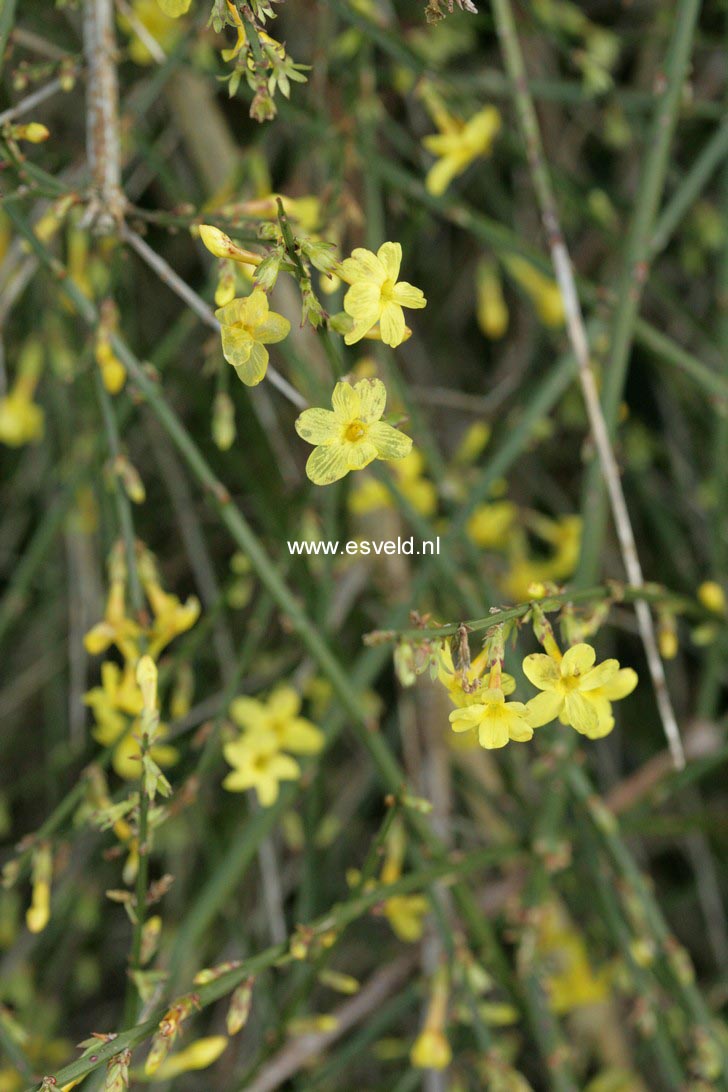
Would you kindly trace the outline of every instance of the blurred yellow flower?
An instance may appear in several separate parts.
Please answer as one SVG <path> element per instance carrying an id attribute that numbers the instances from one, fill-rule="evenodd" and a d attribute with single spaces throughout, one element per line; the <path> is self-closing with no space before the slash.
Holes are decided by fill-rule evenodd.
<path id="1" fill-rule="evenodd" d="M 443 109 L 438 110 L 435 120 L 440 132 L 425 137 L 422 142 L 424 147 L 438 158 L 427 174 L 425 181 L 426 190 L 434 196 L 442 195 L 456 176 L 463 173 L 475 159 L 489 155 L 495 138 L 501 128 L 501 118 L 499 110 L 492 106 L 486 106 L 466 122 Z"/>
<path id="2" fill-rule="evenodd" d="M 478 265 L 476 273 L 476 317 L 481 330 L 488 339 L 496 340 L 503 337 L 508 327 L 509 321 L 508 309 L 504 299 L 501 281 L 496 263 L 483 259 Z"/>
<path id="3" fill-rule="evenodd" d="M 234 769 L 223 779 L 223 787 L 229 791 L 239 792 L 254 788 L 263 807 L 271 806 L 278 798 L 280 781 L 298 780 L 301 772 L 298 763 L 291 757 L 280 752 L 276 737 L 269 732 L 246 732 L 237 739 L 224 745 L 223 751 L 226 760 Z"/>
<path id="4" fill-rule="evenodd" d="M 505 260 L 506 267 L 531 299 L 539 317 L 546 326 L 556 328 L 563 326 L 565 317 L 562 295 L 557 283 L 539 270 L 528 260 L 517 255 L 513 255 Z"/>
<path id="5" fill-rule="evenodd" d="M 134 20 L 128 18 L 121 12 L 118 17 L 119 28 L 129 37 L 129 56 L 133 62 L 139 65 L 151 65 L 155 59 L 143 35 L 139 33 L 134 23 L 138 23 L 149 36 L 156 41 L 164 52 L 168 52 L 174 47 L 182 32 L 180 27 L 169 14 L 166 14 L 158 0 L 134 0 L 130 5 Z"/>
<path id="6" fill-rule="evenodd" d="M 344 477 L 349 471 L 361 469 L 376 459 L 390 460 L 403 458 L 411 452 L 412 439 L 380 419 L 385 409 L 387 393 L 384 384 L 378 379 L 360 381 L 353 385 L 346 382 L 337 383 L 332 396 L 332 410 L 315 408 L 304 410 L 296 421 L 296 430 L 301 438 L 316 446 L 307 461 L 306 472 L 311 481 L 319 485 L 330 484 Z"/>
<path id="7" fill-rule="evenodd" d="M 12 447 L 18 447 L 41 439 L 44 431 L 44 413 L 42 408 L 32 400 L 39 380 L 43 361 L 43 353 L 41 343 L 31 338 L 26 344 L 21 352 L 16 379 L 10 390 L 0 401 L 0 442 Z"/>
<path id="8" fill-rule="evenodd" d="M 376 254 L 363 248 L 356 248 L 341 264 L 338 271 L 341 278 L 350 285 L 344 299 L 344 310 L 354 321 L 353 329 L 345 335 L 345 344 L 351 345 L 359 341 L 379 322 L 382 341 L 391 347 L 399 346 L 405 339 L 405 325 L 403 307 L 418 309 L 426 307 L 426 300 L 421 290 L 406 282 L 397 280 L 402 260 L 402 249 L 400 243 L 384 242 Z"/>
<path id="9" fill-rule="evenodd" d="M 229 714 L 238 725 L 251 732 L 270 735 L 276 740 L 278 748 L 298 754 L 317 754 L 321 749 L 325 740 L 322 731 L 309 720 L 299 715 L 302 703 L 300 695 L 291 686 L 280 686 L 274 690 L 266 701 L 243 696 L 233 700 Z"/>
<path id="10" fill-rule="evenodd" d="M 481 548 L 503 548 L 507 543 L 507 536 L 517 517 L 517 508 L 511 501 L 503 500 L 481 505 L 474 509 L 467 522 L 466 529 L 470 538 Z"/>
<path id="11" fill-rule="evenodd" d="M 706 609 L 718 614 L 726 614 L 726 595 L 721 585 L 714 581 L 705 581 L 697 588 L 697 597 L 700 602 Z"/>
<path id="12" fill-rule="evenodd" d="M 267 370 L 269 355 L 265 346 L 283 341 L 290 331 L 290 322 L 283 316 L 269 310 L 268 299 L 264 292 L 255 288 L 250 296 L 236 299 L 214 312 L 222 327 L 222 347 L 225 358 L 235 369 L 242 382 L 249 386 L 254 386 L 261 382 Z"/>
<path id="13" fill-rule="evenodd" d="M 397 488 L 417 512 L 428 517 L 433 515 L 437 508 L 437 492 L 433 483 L 423 476 L 424 462 L 422 454 L 416 449 L 412 449 L 408 455 L 394 463 L 392 468 Z M 393 498 L 385 483 L 367 475 L 351 492 L 348 503 L 349 509 L 353 514 L 362 515 L 383 508 L 391 508 L 395 507 Z"/>
<path id="14" fill-rule="evenodd" d="M 207 1068 L 215 1063 L 227 1047 L 229 1040 L 224 1034 L 197 1039 L 182 1050 L 165 1058 L 153 1074 L 152 1078 L 153 1082 L 168 1081 L 186 1072 L 197 1071 Z"/>
<path id="15" fill-rule="evenodd" d="M 186 13 L 189 9 L 191 4 L 191 0 L 158 0 L 159 5 L 164 13 L 172 18 L 177 18 Z"/>

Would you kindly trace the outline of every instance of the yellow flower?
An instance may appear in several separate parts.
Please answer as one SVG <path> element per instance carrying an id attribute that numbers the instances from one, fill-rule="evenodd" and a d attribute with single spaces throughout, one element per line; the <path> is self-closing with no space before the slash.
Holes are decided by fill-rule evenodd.
<path id="1" fill-rule="evenodd" d="M 562 294 L 556 282 L 541 272 L 527 260 L 519 256 L 512 256 L 506 260 L 506 265 L 511 274 L 532 300 L 539 318 L 547 326 L 557 328 L 563 326 L 565 317 Z"/>
<path id="2" fill-rule="evenodd" d="M 300 716 L 301 697 L 291 686 L 281 686 L 272 692 L 266 702 L 244 696 L 234 700 L 230 708 L 230 715 L 237 724 L 251 732 L 261 734 L 270 734 L 276 741 L 278 748 L 290 751 L 296 754 L 316 754 L 321 750 L 324 741 L 323 732 L 309 720 Z"/>
<path id="3" fill-rule="evenodd" d="M 190 1044 L 184 1049 L 166 1058 L 152 1076 L 153 1081 L 168 1081 L 183 1073 L 202 1070 L 214 1064 L 225 1050 L 229 1041 L 225 1035 L 217 1035 L 199 1039 Z"/>
<path id="4" fill-rule="evenodd" d="M 500 112 L 494 106 L 486 106 L 466 122 L 442 110 L 438 111 L 437 122 L 440 133 L 425 137 L 422 142 L 424 147 L 439 158 L 426 175 L 425 188 L 434 196 L 442 195 L 454 178 L 462 174 L 475 159 L 489 155 L 495 138 L 501 127 Z"/>
<path id="5" fill-rule="evenodd" d="M 421 895 L 398 895 L 387 899 L 383 906 L 383 912 L 396 936 L 405 943 L 414 943 L 421 939 L 424 931 L 424 925 L 423 920 L 429 909 L 429 904 L 427 898 Z"/>
<path id="6" fill-rule="evenodd" d="M 534 728 L 557 718 L 593 740 L 609 733 L 614 725 L 610 703 L 630 693 L 637 681 L 636 673 L 629 669 L 621 670 L 617 659 L 609 659 L 594 667 L 596 654 L 591 644 L 579 643 L 568 649 L 559 661 L 554 655 L 532 654 L 523 659 L 523 671 L 527 678 L 543 692 L 529 702 L 529 721 Z"/>
<path id="7" fill-rule="evenodd" d="M 396 484 L 399 490 L 417 512 L 428 517 L 433 515 L 437 507 L 437 492 L 433 483 L 423 476 L 424 460 L 418 449 L 412 449 L 409 454 L 393 465 Z M 349 498 L 349 509 L 353 514 L 360 515 L 381 509 L 394 507 L 392 496 L 384 483 L 373 477 L 366 477 L 352 492 Z"/>
<path id="8" fill-rule="evenodd" d="M 482 677 L 488 665 L 488 651 L 484 650 L 473 659 L 467 669 L 455 670 L 450 645 L 446 643 L 441 650 L 438 679 L 447 689 L 451 701 L 459 709 L 481 702 L 482 689 L 487 686 Z M 505 696 L 515 691 L 516 684 L 514 678 L 505 672 L 500 673 L 500 688 Z"/>
<path id="9" fill-rule="evenodd" d="M 46 126 L 41 123 L 35 122 L 24 124 L 11 127 L 11 138 L 25 141 L 35 144 L 41 143 L 47 140 L 50 136 L 50 132 Z"/>
<path id="10" fill-rule="evenodd" d="M 261 805 L 265 807 L 272 805 L 278 797 L 280 781 L 298 780 L 301 771 L 297 762 L 291 757 L 280 752 L 276 737 L 270 733 L 247 732 L 238 739 L 225 745 L 223 749 L 226 760 L 234 768 L 223 780 L 223 787 L 229 791 L 237 792 L 255 788 Z"/>
<path id="11" fill-rule="evenodd" d="M 344 299 L 344 310 L 354 321 L 354 327 L 345 336 L 345 344 L 351 345 L 359 341 L 379 322 L 382 341 L 391 347 L 399 346 L 405 339 L 405 323 L 402 307 L 417 309 L 426 307 L 426 300 L 421 290 L 406 282 L 397 280 L 402 260 L 402 249 L 400 243 L 386 242 L 375 253 L 359 247 L 353 251 L 352 256 L 341 263 L 339 274 L 350 286 Z"/>
<path id="12" fill-rule="evenodd" d="M 25 344 L 20 357 L 17 376 L 14 384 L 6 396 L 0 399 L 0 442 L 16 447 L 41 439 L 44 431 L 44 414 L 42 408 L 32 401 L 39 380 L 43 362 L 43 352 L 41 343 L 32 338 Z"/>
<path id="13" fill-rule="evenodd" d="M 579 931 L 561 906 L 554 902 L 542 907 L 536 919 L 537 925 L 536 946 L 543 963 L 545 985 L 551 1009 L 558 1014 L 564 1014 L 581 1007 L 599 1004 L 608 996 L 607 975 L 603 972 L 596 972 L 592 969 L 586 945 Z"/>
<path id="14" fill-rule="evenodd" d="M 189 9 L 191 4 L 191 0 L 158 0 L 159 5 L 165 14 L 172 18 L 177 18 L 186 13 Z"/>
<path id="15" fill-rule="evenodd" d="M 33 852 L 32 867 L 32 902 L 26 913 L 26 923 L 29 931 L 35 934 L 42 932 L 46 927 L 50 919 L 51 905 L 51 883 L 53 868 L 50 847 L 46 844 L 42 844 Z"/>
<path id="16" fill-rule="evenodd" d="M 441 1070 L 446 1069 L 451 1062 L 452 1054 L 447 1038 L 441 1030 L 425 1028 L 414 1043 L 410 1053 L 410 1058 L 412 1065 L 418 1068 Z"/>
<path id="17" fill-rule="evenodd" d="M 241 247 L 232 240 L 225 232 L 213 225 L 199 225 L 199 232 L 200 238 L 207 250 L 216 257 L 222 259 L 229 259 L 241 263 L 256 266 L 261 264 L 262 258 L 258 255 Z"/>
<path id="18" fill-rule="evenodd" d="M 479 327 L 486 337 L 495 340 L 501 338 L 505 333 L 508 327 L 509 317 L 508 309 L 504 299 L 501 282 L 496 263 L 484 260 L 479 263 L 476 274 L 476 316 Z"/>
<path id="19" fill-rule="evenodd" d="M 503 690 L 497 687 L 481 690 L 477 697 L 477 702 L 452 711 L 449 718 L 454 731 L 459 732 L 477 728 L 480 745 L 486 749 L 495 749 L 504 747 L 511 740 L 521 742 L 530 740 L 534 734 L 528 718 L 529 714 L 526 704 L 519 702 L 506 702 Z"/>
<path id="20" fill-rule="evenodd" d="M 163 11 L 158 0 L 133 0 L 131 7 L 135 19 L 159 45 L 166 52 L 172 50 L 182 31 L 171 17 Z M 118 19 L 121 30 L 129 36 L 129 55 L 132 61 L 139 65 L 153 64 L 154 58 L 143 38 L 137 33 L 132 21 L 120 13 Z"/>
<path id="21" fill-rule="evenodd" d="M 481 505 L 474 509 L 467 522 L 466 529 L 469 536 L 479 547 L 492 549 L 505 547 L 508 533 L 516 520 L 517 508 L 511 501 L 504 500 Z"/>
<path id="22" fill-rule="evenodd" d="M 296 430 L 301 438 L 316 446 L 307 461 L 306 472 L 311 481 L 319 485 L 330 484 L 344 477 L 349 471 L 362 469 L 376 459 L 390 460 L 403 458 L 409 454 L 412 447 L 412 440 L 388 424 L 380 420 L 384 411 L 387 395 L 385 385 L 379 380 L 361 380 L 353 385 L 346 382 L 337 383 L 332 396 L 332 410 L 318 409 L 307 409 L 296 419 Z"/>
<path id="23" fill-rule="evenodd" d="M 222 347 L 225 358 L 235 369 L 238 376 L 245 385 L 255 386 L 264 378 L 270 357 L 264 345 L 277 343 L 285 339 L 290 330 L 290 322 L 281 315 L 270 311 L 267 296 L 259 289 L 255 289 L 250 296 L 236 299 L 214 312 L 222 327 Z"/>
<path id="24" fill-rule="evenodd" d="M 699 601 L 706 609 L 718 614 L 725 614 L 726 610 L 726 598 L 725 593 L 721 585 L 714 581 L 706 581 L 700 585 L 697 591 L 697 596 Z"/>

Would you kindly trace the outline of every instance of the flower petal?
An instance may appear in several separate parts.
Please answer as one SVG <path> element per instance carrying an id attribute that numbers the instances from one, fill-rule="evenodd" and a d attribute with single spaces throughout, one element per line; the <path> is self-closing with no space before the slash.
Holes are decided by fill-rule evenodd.
<path id="1" fill-rule="evenodd" d="M 523 662 L 523 671 L 529 681 L 541 690 L 554 691 L 560 679 L 559 666 L 554 659 L 544 654 L 536 653 L 526 656 Z"/>
<path id="2" fill-rule="evenodd" d="M 458 732 L 468 731 L 479 724 L 485 711 L 485 707 L 481 704 L 475 704 L 461 709 L 457 709 L 452 711 L 449 716 L 449 720 L 453 731 Z"/>
<path id="3" fill-rule="evenodd" d="M 345 456 L 349 470 L 358 470 L 362 469 L 368 465 L 378 457 L 378 452 L 376 447 L 368 438 L 354 443 L 348 443 L 344 445 Z"/>
<path id="4" fill-rule="evenodd" d="M 616 674 L 604 687 L 604 696 L 611 701 L 619 700 L 629 695 L 635 688 L 638 682 L 638 674 L 631 668 L 624 668 L 619 670 Z"/>
<path id="5" fill-rule="evenodd" d="M 360 400 L 359 419 L 367 424 L 375 422 L 381 418 L 386 405 L 387 393 L 385 385 L 378 378 L 360 380 L 354 385 L 354 389 L 359 393 Z"/>
<path id="6" fill-rule="evenodd" d="M 231 703 L 229 711 L 231 718 L 242 728 L 254 729 L 262 724 L 265 719 L 265 706 L 260 700 L 245 696 L 240 696 Z"/>
<path id="7" fill-rule="evenodd" d="M 382 308 L 379 320 L 382 341 L 389 346 L 395 348 L 405 340 L 405 325 L 404 316 L 401 306 L 393 302 L 386 302 Z"/>
<path id="8" fill-rule="evenodd" d="M 340 422 L 346 424 L 359 418 L 360 410 L 360 396 L 358 390 L 348 382 L 338 382 L 335 387 L 331 398 L 333 410 Z"/>
<path id="9" fill-rule="evenodd" d="M 324 739 L 323 734 L 319 728 L 305 718 L 295 717 L 285 726 L 285 730 L 281 734 L 281 746 L 295 754 L 309 755 L 319 753 L 323 747 Z"/>
<path id="10" fill-rule="evenodd" d="M 255 339 L 265 344 L 272 344 L 277 343 L 285 339 L 290 331 L 291 327 L 290 321 L 283 316 L 274 312 L 270 312 L 263 322 L 256 324 L 254 331 Z"/>
<path id="11" fill-rule="evenodd" d="M 587 643 L 579 643 L 568 649 L 564 655 L 561 664 L 561 677 L 584 675 L 593 667 L 596 657 L 595 649 Z"/>
<path id="12" fill-rule="evenodd" d="M 317 485 L 328 485 L 346 476 L 350 469 L 347 459 L 344 445 L 336 443 L 326 446 L 320 446 L 315 448 L 309 457 L 306 464 L 306 473 L 310 480 Z"/>
<path id="13" fill-rule="evenodd" d="M 599 726 L 599 719 L 596 707 L 582 694 L 578 691 L 571 691 L 566 695 L 564 709 L 570 725 L 582 734 L 594 739 Z"/>
<path id="14" fill-rule="evenodd" d="M 341 264 L 341 277 L 351 285 L 363 280 L 370 280 L 379 286 L 388 278 L 385 268 L 374 253 L 364 248 L 355 248 L 350 258 L 344 260 Z"/>
<path id="15" fill-rule="evenodd" d="M 526 718 L 531 728 L 538 728 L 557 718 L 563 707 L 564 699 L 561 694 L 551 691 L 543 691 L 526 703 Z"/>
<path id="16" fill-rule="evenodd" d="M 251 344 L 249 357 L 246 361 L 234 366 L 239 379 L 247 386 L 254 386 L 260 383 L 266 374 L 269 358 L 268 352 L 264 345 L 254 341 Z"/>
<path id="17" fill-rule="evenodd" d="M 605 685 L 619 672 L 619 662 L 615 659 L 608 659 L 597 665 L 584 675 L 579 685 L 579 689 L 583 691 L 589 691 Z"/>
<path id="18" fill-rule="evenodd" d="M 421 309 L 425 307 L 427 302 L 421 289 L 406 282 L 402 281 L 395 285 L 393 297 L 393 302 L 401 306 L 416 309 Z"/>
<path id="19" fill-rule="evenodd" d="M 386 277 L 394 282 L 396 282 L 400 270 L 402 258 L 402 248 L 400 244 L 396 242 L 386 242 L 380 246 L 377 253 L 377 257 L 386 271 Z"/>
<path id="20" fill-rule="evenodd" d="M 250 295 L 243 300 L 243 306 L 241 310 L 242 319 L 249 327 L 254 328 L 265 322 L 269 314 L 269 308 L 267 295 L 260 289 L 256 288 Z"/>
<path id="21" fill-rule="evenodd" d="M 333 411 L 318 408 L 306 409 L 300 414 L 295 423 L 295 430 L 301 438 L 312 444 L 328 444 L 339 438 L 341 431 L 341 423 Z"/>
<path id="22" fill-rule="evenodd" d="M 223 356 L 232 366 L 237 368 L 246 364 L 250 356 L 254 343 L 250 334 L 242 328 L 235 326 L 223 326 L 221 332 Z"/>
<path id="23" fill-rule="evenodd" d="M 269 713 L 277 719 L 286 719 L 294 717 L 298 714 L 302 704 L 300 695 L 293 687 L 283 685 L 277 687 L 271 694 L 268 700 L 267 707 Z"/>
<path id="24" fill-rule="evenodd" d="M 491 713 L 483 718 L 479 726 L 479 741 L 481 746 L 486 749 L 498 749 L 506 746 L 509 741 L 508 718 L 498 714 Z"/>
<path id="25" fill-rule="evenodd" d="M 378 421 L 368 426 L 367 439 L 374 444 L 378 458 L 387 460 L 404 458 L 411 451 L 413 442 L 411 438 L 384 422 Z"/>

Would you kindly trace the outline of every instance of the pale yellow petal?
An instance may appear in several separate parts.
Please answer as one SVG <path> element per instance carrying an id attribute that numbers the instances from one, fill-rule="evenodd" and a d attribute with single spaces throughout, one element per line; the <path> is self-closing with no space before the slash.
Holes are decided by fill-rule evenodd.
<path id="1" fill-rule="evenodd" d="M 393 348 L 401 344 L 405 339 L 405 323 L 402 309 L 398 304 L 391 302 L 386 302 L 382 308 L 379 321 L 381 337 L 383 342 Z"/>
<path id="2" fill-rule="evenodd" d="M 561 677 L 584 675 L 593 667 L 596 657 L 595 649 L 587 643 L 579 643 L 568 649 L 563 657 L 561 665 Z"/>
<path id="3" fill-rule="evenodd" d="M 345 455 L 349 470 L 360 470 L 368 465 L 378 457 L 377 447 L 368 439 L 352 443 L 345 444 Z"/>
<path id="4" fill-rule="evenodd" d="M 386 271 L 386 278 L 396 283 L 400 270 L 402 258 L 402 248 L 400 244 L 396 242 L 385 242 L 379 249 L 377 253 L 377 257 Z"/>
<path id="5" fill-rule="evenodd" d="M 619 662 L 615 659 L 608 659 L 597 665 L 585 674 L 581 680 L 579 689 L 585 691 L 592 690 L 607 685 L 612 678 L 619 672 Z"/>
<path id="6" fill-rule="evenodd" d="M 337 382 L 332 395 L 332 406 L 337 418 L 344 424 L 357 420 L 360 414 L 360 395 L 357 388 L 346 382 Z"/>
<path id="7" fill-rule="evenodd" d="M 254 386 L 261 382 L 266 373 L 269 359 L 269 355 L 265 346 L 257 342 L 251 342 L 250 352 L 247 360 L 234 365 L 239 379 L 247 386 Z"/>
<path id="8" fill-rule="evenodd" d="M 306 469 L 307 476 L 313 483 L 321 486 L 330 484 L 342 478 L 349 472 L 350 468 L 348 464 L 344 445 L 338 444 L 316 447 L 307 460 Z"/>
<path id="9" fill-rule="evenodd" d="M 359 419 L 365 423 L 372 423 L 380 420 L 386 405 L 387 393 L 385 385 L 378 378 L 361 380 L 355 384 L 355 389 L 358 393 L 360 398 Z"/>
<path id="10" fill-rule="evenodd" d="M 229 710 L 231 718 L 241 727 L 250 728 L 255 728 L 264 722 L 265 714 L 265 707 L 263 703 L 256 699 L 246 696 L 240 696 L 232 702 Z"/>
<path id="11" fill-rule="evenodd" d="M 400 459 L 406 457 L 412 449 L 412 439 L 383 421 L 377 421 L 368 427 L 367 438 L 374 444 L 378 458 L 387 460 Z"/>
<path id="12" fill-rule="evenodd" d="M 532 728 L 538 728 L 554 720 L 562 710 L 564 701 L 563 696 L 552 691 L 543 691 L 537 695 L 526 704 L 526 718 Z"/>
<path id="13" fill-rule="evenodd" d="M 569 723 L 574 729 L 588 737 L 593 737 L 598 730 L 599 724 L 599 719 L 595 705 L 588 701 L 586 697 L 578 691 L 571 691 L 565 696 L 564 710 Z"/>
<path id="14" fill-rule="evenodd" d="M 254 343 L 250 334 L 242 328 L 234 326 L 223 326 L 221 331 L 223 355 L 228 362 L 235 368 L 244 366 L 249 360 Z"/>
<path id="15" fill-rule="evenodd" d="M 312 444 L 327 444 L 339 439 L 341 432 L 341 423 L 333 411 L 316 408 L 311 408 L 303 411 L 295 422 L 295 430 L 301 438 Z"/>
<path id="16" fill-rule="evenodd" d="M 559 665 L 550 657 L 544 654 L 536 653 L 525 657 L 523 663 L 523 671 L 529 681 L 541 690 L 554 690 L 560 679 Z"/>
<path id="17" fill-rule="evenodd" d="M 281 315 L 275 312 L 269 312 L 265 320 L 257 324 L 254 329 L 254 335 L 257 340 L 265 344 L 275 344 L 285 339 L 288 335 L 290 331 L 291 325 L 288 319 Z"/>
<path id="18" fill-rule="evenodd" d="M 619 700 L 629 695 L 635 688 L 638 682 L 638 674 L 631 668 L 624 668 L 619 670 L 613 678 L 608 682 L 604 688 L 604 696 L 611 701 Z"/>
<path id="19" fill-rule="evenodd" d="M 393 302 L 402 307 L 407 307 L 413 309 L 421 309 L 425 307 L 427 302 L 421 289 L 414 286 L 405 281 L 401 281 L 395 285 L 393 297 Z"/>

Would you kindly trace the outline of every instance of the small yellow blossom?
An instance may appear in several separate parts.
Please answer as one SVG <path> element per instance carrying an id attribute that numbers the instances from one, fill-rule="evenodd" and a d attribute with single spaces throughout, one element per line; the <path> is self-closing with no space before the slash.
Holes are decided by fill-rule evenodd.
<path id="1" fill-rule="evenodd" d="M 298 763 L 291 757 L 280 752 L 276 737 L 270 733 L 246 732 L 238 739 L 225 745 L 223 749 L 226 760 L 234 768 L 223 780 L 223 787 L 229 791 L 238 792 L 254 788 L 262 806 L 267 807 L 275 803 L 279 793 L 279 782 L 297 780 L 301 772 Z"/>
<path id="2" fill-rule="evenodd" d="M 510 501 L 505 500 L 481 505 L 474 509 L 467 522 L 466 529 L 469 536 L 479 547 L 488 549 L 503 548 L 506 544 L 508 534 L 514 524 L 517 517 L 517 507 Z"/>
<path id="3" fill-rule="evenodd" d="M 569 919 L 564 909 L 556 901 L 542 906 L 537 916 L 536 945 L 544 966 L 544 983 L 551 1009 L 559 1015 L 604 1001 L 608 994 L 607 973 L 594 971 L 591 966 L 586 944 L 576 925 Z"/>
<path id="4" fill-rule="evenodd" d="M 354 249 L 351 257 L 344 260 L 338 270 L 341 279 L 350 285 L 344 300 L 344 310 L 354 321 L 353 328 L 345 336 L 345 343 L 350 346 L 361 340 L 378 322 L 382 341 L 391 347 L 399 346 L 405 339 L 405 325 L 403 307 L 418 309 L 426 307 L 426 300 L 421 290 L 404 281 L 397 281 L 403 256 L 400 243 L 385 242 L 375 254 L 363 248 Z"/>
<path id="5" fill-rule="evenodd" d="M 543 273 L 527 260 L 515 254 L 506 260 L 507 269 L 531 299 L 539 317 L 546 326 L 556 328 L 563 326 L 565 318 L 563 300 L 560 289 L 555 281 Z"/>
<path id="6" fill-rule="evenodd" d="M 424 137 L 422 142 L 424 147 L 439 159 L 430 169 L 425 180 L 426 189 L 434 196 L 442 195 L 455 177 L 463 173 L 475 159 L 489 155 L 495 138 L 501 128 L 501 115 L 494 106 L 486 106 L 466 122 L 443 110 L 438 111 L 436 120 L 440 133 Z"/>
<path id="7" fill-rule="evenodd" d="M 697 591 L 697 597 L 700 602 L 706 609 L 718 614 L 726 614 L 726 598 L 725 593 L 721 585 L 714 581 L 706 581 L 700 585 Z"/>
<path id="8" fill-rule="evenodd" d="M 256 266 L 261 264 L 262 258 L 257 254 L 246 250 L 238 245 L 222 230 L 212 225 L 200 225 L 199 230 L 200 238 L 208 251 L 218 258 L 223 259 L 228 259 L 245 264 Z"/>
<path id="9" fill-rule="evenodd" d="M 32 900 L 30 908 L 26 911 L 26 923 L 30 932 L 37 934 L 45 929 L 50 919 L 51 899 L 52 858 L 50 848 L 47 844 L 42 844 L 33 852 L 32 867 Z"/>
<path id="10" fill-rule="evenodd" d="M 40 342 L 29 340 L 22 351 L 19 363 L 17 376 L 11 389 L 0 401 L 0 442 L 12 447 L 18 447 L 41 439 L 44 431 L 44 410 L 32 400 L 39 380 L 42 368 L 43 354 Z"/>
<path id="11" fill-rule="evenodd" d="M 184 1073 L 202 1070 L 214 1064 L 219 1058 L 227 1047 L 229 1040 L 225 1035 L 217 1035 L 199 1039 L 178 1052 L 167 1057 L 153 1074 L 153 1081 L 168 1081 Z"/>
<path id="12" fill-rule="evenodd" d="M 429 910 L 429 904 L 426 896 L 414 894 L 392 896 L 384 901 L 383 912 L 396 936 L 405 943 L 414 943 L 421 939 L 424 931 L 424 919 Z M 406 847 L 404 827 L 400 820 L 395 820 L 387 838 L 385 850 L 385 858 L 380 877 L 381 884 L 386 885 L 394 883 L 401 877 Z"/>
<path id="13" fill-rule="evenodd" d="M 480 745 L 486 749 L 502 748 L 511 740 L 521 742 L 530 740 L 534 734 L 529 722 L 529 712 L 527 706 L 520 702 L 506 702 L 502 688 L 486 688 L 479 693 L 477 702 L 451 712 L 449 719 L 454 731 L 459 732 L 477 728 Z"/>
<path id="14" fill-rule="evenodd" d="M 230 715 L 237 724 L 250 732 L 261 734 L 270 734 L 276 741 L 279 749 L 302 755 L 319 753 L 325 740 L 320 729 L 307 719 L 299 715 L 302 703 L 300 695 L 290 686 L 280 686 L 272 693 L 266 702 L 245 696 L 234 699 L 230 709 Z"/>
<path id="15" fill-rule="evenodd" d="M 307 461 L 306 472 L 311 481 L 319 485 L 330 484 L 344 477 L 349 471 L 362 469 L 376 459 L 390 460 L 403 458 L 410 453 L 413 440 L 381 420 L 385 408 L 387 393 L 384 384 L 378 379 L 360 381 L 353 385 L 346 382 L 337 383 L 332 396 L 332 410 L 318 409 L 307 409 L 296 419 L 296 430 L 301 438 L 316 446 Z"/>
<path id="16" fill-rule="evenodd" d="M 476 317 L 480 328 L 486 337 L 493 340 L 501 339 L 508 328 L 509 315 L 503 294 L 502 286 L 497 267 L 494 262 L 484 260 L 479 263 L 476 274 Z"/>
<path id="17" fill-rule="evenodd" d="M 416 449 L 412 449 L 409 454 L 395 463 L 393 469 L 397 488 L 417 512 L 426 517 L 432 516 L 437 508 L 437 492 L 433 483 L 423 476 L 424 462 L 422 454 Z M 352 491 L 349 498 L 349 509 L 353 514 L 362 515 L 384 508 L 395 507 L 392 495 L 384 483 L 373 477 L 366 476 Z"/>
<path id="18" fill-rule="evenodd" d="M 601 738 L 612 730 L 614 723 L 611 713 L 611 701 L 620 699 L 632 691 L 637 683 L 636 673 L 631 669 L 621 669 L 617 659 L 608 659 L 595 667 L 596 652 L 590 644 L 579 643 L 567 650 L 559 660 L 557 648 L 551 650 L 558 655 L 531 654 L 523 660 L 524 675 L 543 692 L 529 702 L 529 721 L 534 728 L 557 718 L 591 739 Z"/>
<path id="19" fill-rule="evenodd" d="M 410 1061 L 416 1068 L 443 1070 L 449 1066 L 452 1058 L 452 1052 L 444 1032 L 447 1015 L 448 995 L 448 985 L 445 971 L 437 971 L 433 985 L 433 989 L 423 1027 L 410 1052 Z"/>
<path id="20" fill-rule="evenodd" d="M 224 357 L 235 369 L 242 382 L 249 386 L 254 386 L 261 382 L 267 370 L 269 355 L 265 346 L 283 341 L 290 331 L 290 322 L 280 314 L 270 311 L 267 296 L 259 289 L 254 289 L 250 296 L 236 299 L 214 312 L 222 327 L 222 344 Z"/>
<path id="21" fill-rule="evenodd" d="M 34 122 L 12 126 L 10 135 L 14 139 L 36 144 L 46 141 L 50 136 L 50 132 L 46 126 L 41 123 Z"/>
<path id="22" fill-rule="evenodd" d="M 189 9 L 191 4 L 191 0 L 158 0 L 159 5 L 165 14 L 172 18 L 177 18 L 186 13 Z"/>
<path id="23" fill-rule="evenodd" d="M 489 652 L 485 649 L 476 656 L 466 668 L 455 669 L 450 644 L 445 644 L 440 653 L 439 671 L 438 678 L 445 687 L 452 702 L 457 708 L 463 708 L 482 702 L 482 694 L 488 683 L 483 676 L 488 667 Z M 513 677 L 501 670 L 500 675 L 500 689 L 504 695 L 510 695 L 515 690 L 516 684 Z M 465 731 L 462 727 L 457 731 Z"/>
<path id="24" fill-rule="evenodd" d="M 118 19 L 121 30 L 129 36 L 129 56 L 133 62 L 139 65 L 151 65 L 155 59 L 143 37 L 138 33 L 134 23 L 141 25 L 148 35 L 157 42 L 164 52 L 168 52 L 173 48 L 181 34 L 181 30 L 172 17 L 163 10 L 158 0 L 134 0 L 130 7 L 135 20 L 133 21 L 120 12 Z"/>

